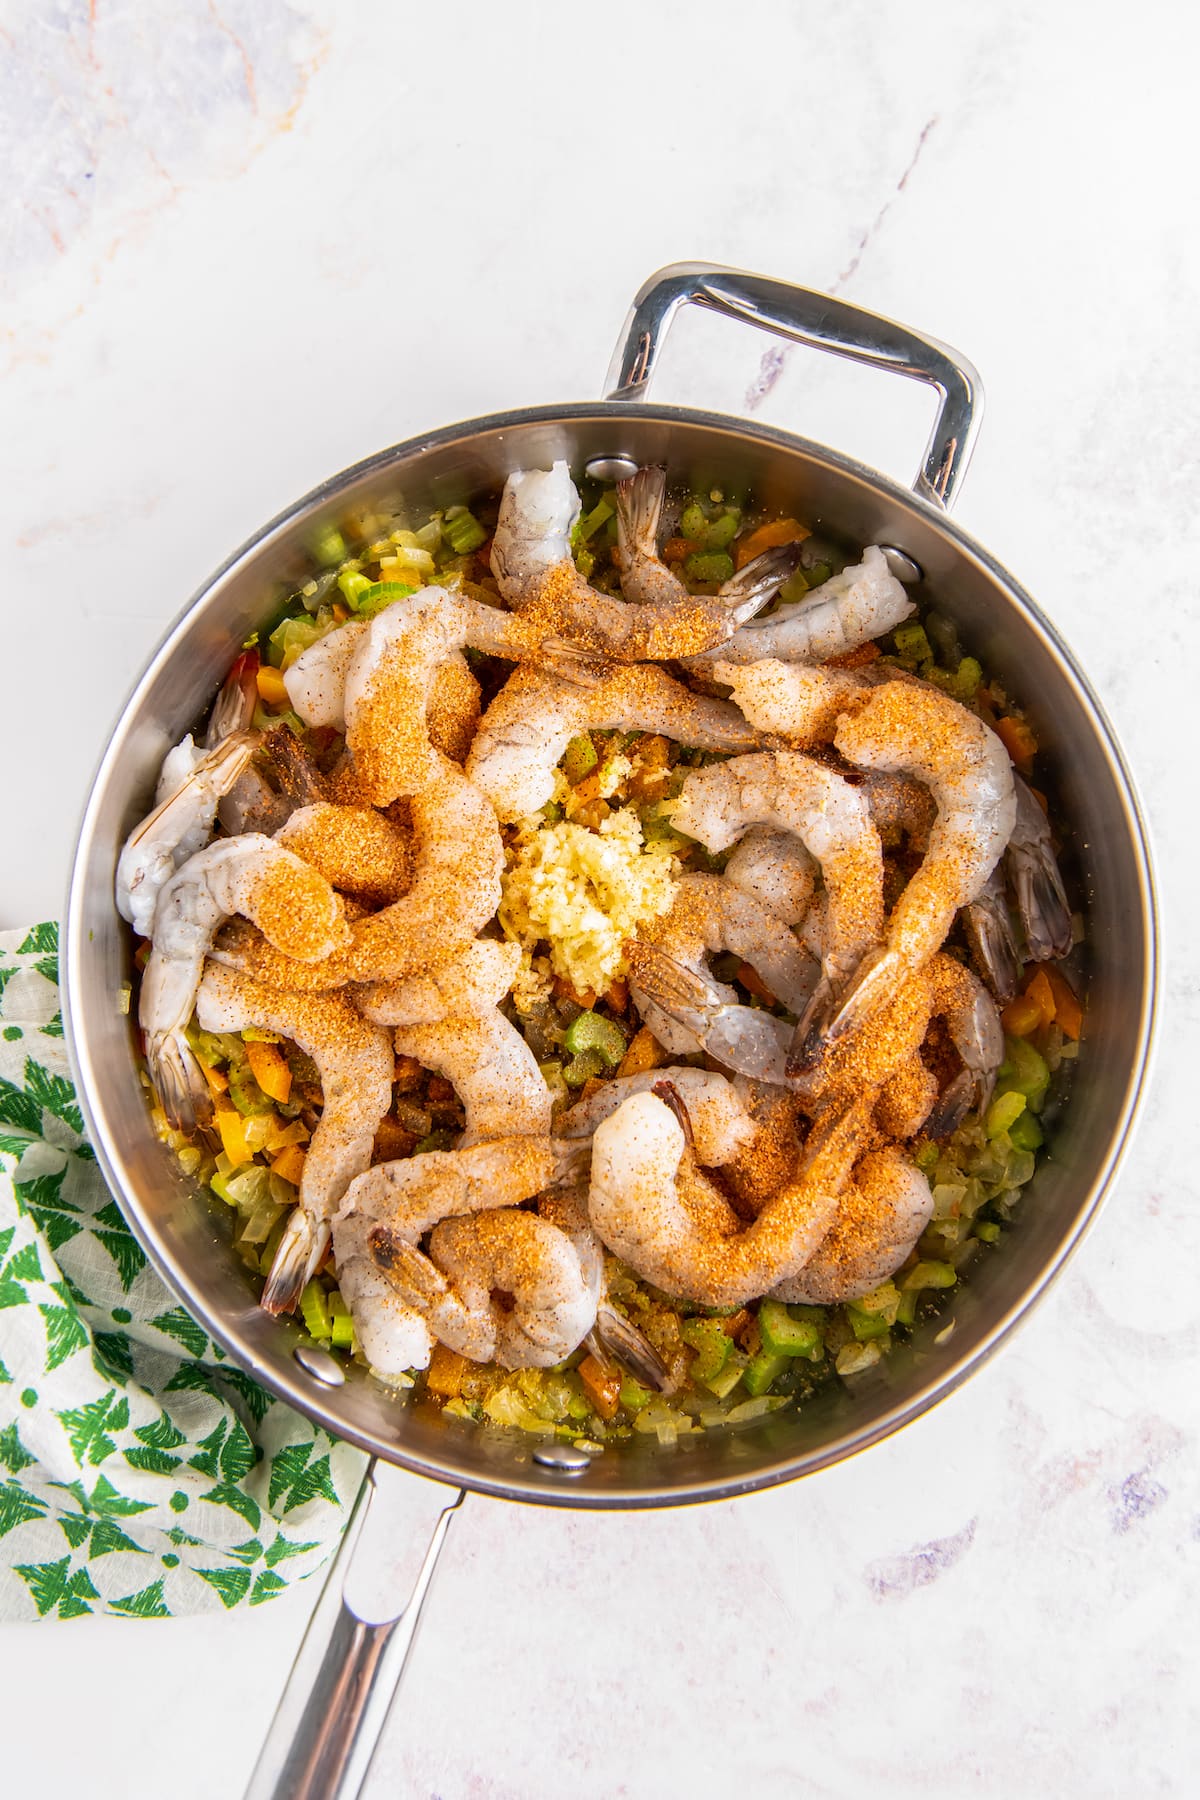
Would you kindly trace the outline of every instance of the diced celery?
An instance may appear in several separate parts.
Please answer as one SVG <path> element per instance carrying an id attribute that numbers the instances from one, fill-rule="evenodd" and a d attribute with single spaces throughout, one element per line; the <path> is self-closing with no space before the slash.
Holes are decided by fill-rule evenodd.
<path id="1" fill-rule="evenodd" d="M 707 516 L 702 503 L 693 498 L 683 509 L 680 522 L 680 532 L 682 536 L 695 542 L 703 542 L 708 525 Z"/>
<path id="2" fill-rule="evenodd" d="M 887 1280 L 868 1293 L 853 1301 L 852 1305 L 864 1315 L 882 1317 L 888 1325 L 894 1320 L 899 1300 L 899 1292 L 891 1280 Z"/>
<path id="3" fill-rule="evenodd" d="M 372 583 L 358 593 L 357 599 L 349 601 L 359 617 L 373 618 L 395 601 L 416 592 L 416 585 L 393 580 Z"/>
<path id="4" fill-rule="evenodd" d="M 788 603 L 794 603 L 803 599 L 808 592 L 810 584 L 808 576 L 803 569 L 797 568 L 788 577 L 779 590 L 779 599 Z"/>
<path id="5" fill-rule="evenodd" d="M 962 659 L 954 675 L 951 690 L 954 697 L 964 702 L 972 700 L 980 687 L 983 677 L 982 667 L 975 658 L 967 656 Z"/>
<path id="6" fill-rule="evenodd" d="M 571 1061 L 564 1066 L 562 1073 L 564 1081 L 569 1088 L 582 1087 L 586 1081 L 603 1073 L 609 1066 L 604 1057 L 599 1050 L 589 1047 L 572 1057 Z"/>
<path id="7" fill-rule="evenodd" d="M 997 1138 L 1007 1132 L 1026 1110 L 1027 1101 L 1024 1093 L 1010 1090 L 999 1095 L 989 1106 L 985 1122 L 985 1128 L 989 1138 Z"/>
<path id="8" fill-rule="evenodd" d="M 703 551 L 691 554 L 685 561 L 685 573 L 688 579 L 695 582 L 721 584 L 731 579 L 734 571 L 732 558 L 725 552 L 711 552 Z"/>
<path id="9" fill-rule="evenodd" d="M 1008 1037 L 1006 1041 L 1007 1086 L 1025 1095 L 1033 1111 L 1039 1110 L 1049 1083 L 1050 1072 L 1046 1061 L 1027 1039 Z"/>
<path id="10" fill-rule="evenodd" d="M 343 1314 L 333 1317 L 331 1321 L 331 1342 L 334 1347 L 352 1349 L 355 1344 L 355 1335 L 352 1317 L 348 1311 Z"/>
<path id="11" fill-rule="evenodd" d="M 416 1155 L 434 1151 L 442 1151 L 452 1148 L 454 1141 L 454 1134 L 447 1130 L 439 1129 L 429 1133 L 415 1145 L 412 1154 Z"/>
<path id="12" fill-rule="evenodd" d="M 223 1201 L 232 1206 L 236 1206 L 236 1201 L 229 1192 L 229 1175 L 217 1170 L 210 1179 L 209 1185 L 212 1190 Z"/>
<path id="13" fill-rule="evenodd" d="M 574 786 L 584 779 L 598 764 L 599 758 L 591 737 L 585 733 L 570 739 L 560 765 L 568 782 Z"/>
<path id="14" fill-rule="evenodd" d="M 977 1223 L 975 1227 L 975 1234 L 977 1238 L 988 1244 L 997 1242 L 1002 1234 L 1002 1228 L 997 1222 L 984 1220 Z"/>
<path id="15" fill-rule="evenodd" d="M 680 1334 L 684 1342 L 696 1352 L 690 1372 L 693 1379 L 708 1385 L 719 1375 L 726 1365 L 732 1349 L 732 1341 L 715 1318 L 687 1318 L 680 1323 Z"/>
<path id="16" fill-rule="evenodd" d="M 908 1326 L 914 1324 L 918 1294 L 914 1289 L 901 1294 L 897 1310 L 895 1323 Z"/>
<path id="17" fill-rule="evenodd" d="M 619 1394 L 620 1405 L 628 1412 L 635 1414 L 639 1412 L 649 1403 L 653 1396 L 651 1391 L 626 1374 L 622 1378 Z"/>
<path id="18" fill-rule="evenodd" d="M 932 1172 L 937 1164 L 939 1153 L 937 1145 L 932 1142 L 926 1142 L 919 1145 L 916 1149 L 914 1159 L 917 1165 L 924 1173 L 928 1174 Z"/>
<path id="19" fill-rule="evenodd" d="M 720 515 L 706 527 L 701 540 L 706 550 L 713 551 L 724 551 L 737 534 L 741 521 L 738 511 L 726 511 Z"/>
<path id="20" fill-rule="evenodd" d="M 328 1340 L 331 1334 L 332 1324 L 324 1290 L 319 1281 L 314 1277 L 307 1283 L 300 1297 L 300 1310 L 306 1328 L 311 1336 L 318 1340 Z"/>
<path id="21" fill-rule="evenodd" d="M 901 657 L 922 663 L 932 657 L 932 649 L 924 627 L 919 622 L 912 622 L 895 627 L 894 640 L 897 652 Z"/>
<path id="22" fill-rule="evenodd" d="M 357 570 L 347 570 L 338 576 L 338 587 L 349 606 L 354 610 L 362 596 L 374 586 L 368 577 Z"/>
<path id="23" fill-rule="evenodd" d="M 830 579 L 833 573 L 832 565 L 827 562 L 817 562 L 807 568 L 806 575 L 810 589 L 820 586 Z"/>
<path id="24" fill-rule="evenodd" d="M 776 1380 L 789 1365 L 790 1357 L 763 1348 L 752 1357 L 742 1375 L 743 1382 L 749 1394 L 756 1397 L 768 1392 Z"/>
<path id="25" fill-rule="evenodd" d="M 447 509 L 442 522 L 442 532 L 447 542 L 456 555 L 466 555 L 478 549 L 486 540 L 488 533 L 466 506 L 458 505 Z"/>
<path id="26" fill-rule="evenodd" d="M 758 1313 L 758 1324 L 764 1347 L 770 1352 L 787 1357 L 801 1356 L 811 1360 L 819 1360 L 823 1352 L 823 1338 L 821 1330 L 816 1324 L 795 1319 L 781 1302 L 765 1298 L 760 1305 Z"/>
<path id="27" fill-rule="evenodd" d="M 611 497 L 605 493 L 589 512 L 581 518 L 575 527 L 572 535 L 574 544 L 579 545 L 587 543 L 601 526 L 615 516 L 615 505 Z"/>
<path id="28" fill-rule="evenodd" d="M 888 1322 L 885 1318 L 864 1313 L 854 1304 L 847 1304 L 846 1315 L 857 1342 L 867 1342 L 882 1338 L 887 1335 L 889 1328 Z"/>
<path id="29" fill-rule="evenodd" d="M 716 1375 L 705 1380 L 702 1384 L 719 1399 L 725 1399 L 738 1384 L 749 1361 L 747 1355 L 731 1347 L 724 1365 Z"/>
<path id="30" fill-rule="evenodd" d="M 244 1061 L 229 1065 L 229 1098 L 236 1109 L 244 1117 L 273 1112 L 273 1102 L 262 1091 L 250 1070 L 248 1063 Z"/>
<path id="31" fill-rule="evenodd" d="M 574 1056 L 587 1051 L 596 1051 L 610 1069 L 622 1062 L 627 1046 L 626 1037 L 615 1021 L 593 1011 L 586 1011 L 579 1014 L 567 1029 L 564 1038 L 564 1048 Z"/>
<path id="32" fill-rule="evenodd" d="M 307 616 L 303 618 L 286 618 L 278 625 L 268 638 L 268 660 L 273 666 L 286 670 L 306 650 L 314 643 L 327 634 L 327 626 Z"/>
<path id="33" fill-rule="evenodd" d="M 935 1261 L 919 1261 L 914 1267 L 901 1276 L 899 1285 L 903 1291 L 915 1292 L 931 1288 L 947 1288 L 955 1285 L 957 1278 L 955 1271 L 949 1263 Z"/>
<path id="34" fill-rule="evenodd" d="M 314 562 L 321 568 L 335 565 L 345 560 L 348 554 L 348 548 L 341 532 L 335 524 L 327 523 L 316 530 L 311 537 L 309 543 L 309 552 Z"/>
<path id="35" fill-rule="evenodd" d="M 1032 1112 L 1025 1110 L 1009 1128 L 1009 1134 L 1012 1144 L 1019 1150 L 1032 1152 L 1038 1149 L 1044 1143 L 1044 1135 L 1036 1117 Z"/>
<path id="36" fill-rule="evenodd" d="M 548 824 L 555 824 L 563 819 L 563 805 L 550 800 L 541 810 L 541 816 Z"/>

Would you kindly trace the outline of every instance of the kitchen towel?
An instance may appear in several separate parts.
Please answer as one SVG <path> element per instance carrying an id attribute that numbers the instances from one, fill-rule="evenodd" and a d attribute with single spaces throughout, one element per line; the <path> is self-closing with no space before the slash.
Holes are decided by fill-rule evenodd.
<path id="1" fill-rule="evenodd" d="M 71 1618 L 98 1612 L 154 1618 L 258 1605 L 323 1565 L 335 1548 L 366 1466 L 362 1454 L 309 1423 L 241 1372 L 163 1285 L 127 1226 L 87 1143 L 66 1056 L 57 981 L 57 926 L 49 922 L 26 932 L 0 933 L 0 1620 Z"/>

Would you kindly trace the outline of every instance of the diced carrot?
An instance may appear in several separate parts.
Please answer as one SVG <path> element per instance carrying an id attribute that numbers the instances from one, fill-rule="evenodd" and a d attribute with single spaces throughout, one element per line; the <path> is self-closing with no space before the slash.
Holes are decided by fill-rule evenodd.
<path id="1" fill-rule="evenodd" d="M 718 1321 L 721 1328 L 725 1333 L 736 1341 L 741 1342 L 743 1336 L 752 1325 L 756 1327 L 757 1323 L 753 1315 L 744 1306 L 736 1314 Z"/>
<path id="2" fill-rule="evenodd" d="M 256 675 L 256 683 L 259 696 L 267 706 L 286 706 L 290 704 L 287 688 L 281 671 L 268 664 L 261 664 Z"/>
<path id="3" fill-rule="evenodd" d="M 668 1053 L 647 1027 L 642 1026 L 632 1039 L 620 1064 L 617 1073 L 621 1077 L 639 1074 L 664 1065 L 669 1061 Z"/>
<path id="4" fill-rule="evenodd" d="M 811 530 L 793 519 L 789 518 L 768 522 L 756 528 L 737 542 L 734 547 L 735 568 L 739 569 L 768 549 L 805 540 L 811 535 Z"/>
<path id="5" fill-rule="evenodd" d="M 460 1395 L 464 1376 L 469 1365 L 467 1358 L 438 1342 L 433 1348 L 426 1376 L 427 1391 L 443 1399 L 454 1399 Z"/>
<path id="6" fill-rule="evenodd" d="M 595 1357 L 588 1354 L 580 1364 L 578 1372 L 593 1406 L 602 1419 L 609 1421 L 615 1417 L 618 1410 L 621 1378 L 618 1371 L 607 1373 Z"/>
<path id="7" fill-rule="evenodd" d="M 1041 971 L 1053 992 L 1055 1004 L 1055 1018 L 1065 1036 L 1073 1040 L 1078 1040 L 1081 1031 L 1083 1014 L 1080 1002 L 1065 976 L 1054 965 L 1045 965 Z"/>
<path id="8" fill-rule="evenodd" d="M 743 961 L 738 967 L 735 978 L 746 990 L 766 1004 L 772 1006 L 776 1004 L 776 996 L 772 993 L 752 966 Z"/>
<path id="9" fill-rule="evenodd" d="M 554 991 L 561 998 L 567 999 L 586 1011 L 592 1010 L 597 1002 L 598 996 L 595 990 L 577 990 L 564 976 L 555 976 L 553 982 Z"/>
<path id="10" fill-rule="evenodd" d="M 1056 997 L 1044 969 L 1039 967 L 1027 985 L 1024 996 L 1039 1008 L 1042 1024 L 1049 1024 L 1054 1022 L 1056 1014 Z"/>
<path id="11" fill-rule="evenodd" d="M 420 1134 L 407 1128 L 396 1118 L 388 1114 L 377 1125 L 371 1159 L 375 1163 L 398 1161 L 410 1155 L 420 1138 Z"/>
<path id="12" fill-rule="evenodd" d="M 1019 1038 L 1027 1037 L 1036 1032 L 1043 1022 L 1042 1010 L 1038 1002 L 1027 994 L 1019 994 L 1008 1002 L 1001 1014 L 1003 1028 L 1008 1035 Z"/>
<path id="13" fill-rule="evenodd" d="M 663 546 L 662 553 L 662 559 L 666 562 L 679 562 L 684 560 L 698 549 L 699 545 L 695 541 L 676 536 L 667 540 Z"/>
<path id="14" fill-rule="evenodd" d="M 587 1101 L 596 1093 L 600 1091 L 606 1084 L 601 1078 L 593 1076 L 586 1080 L 579 1092 L 579 1101 Z"/>
<path id="15" fill-rule="evenodd" d="M 280 1104 L 288 1104 L 292 1084 L 292 1072 L 283 1053 L 276 1045 L 252 1040 L 246 1042 L 246 1051 L 252 1074 L 262 1091 L 271 1099 Z"/>
<path id="16" fill-rule="evenodd" d="M 622 1013 L 627 1010 L 629 999 L 629 990 L 627 981 L 623 978 L 619 978 L 611 983 L 604 996 L 605 1001 L 615 1012 Z"/>
<path id="17" fill-rule="evenodd" d="M 349 616 L 349 611 L 345 605 L 339 600 L 334 600 L 332 607 L 332 611 L 335 623 L 339 624 L 344 623 Z"/>
<path id="18" fill-rule="evenodd" d="M 248 1163 L 252 1160 L 252 1153 L 247 1144 L 242 1116 L 232 1108 L 217 1108 L 216 1121 L 224 1152 L 235 1167 Z"/>
<path id="19" fill-rule="evenodd" d="M 293 1185 L 298 1186 L 303 1170 L 306 1154 L 305 1150 L 298 1144 L 287 1145 L 270 1163 L 271 1171 Z"/>
<path id="20" fill-rule="evenodd" d="M 1014 763 L 1021 767 L 1028 766 L 1037 752 L 1038 743 L 1026 722 L 1007 715 L 997 720 L 994 728 Z"/>
<path id="21" fill-rule="evenodd" d="M 228 1091 L 229 1083 L 227 1075 L 222 1071 L 208 1066 L 204 1062 L 199 1062 L 202 1072 L 211 1092 L 215 1095 L 221 1095 Z"/>
<path id="22" fill-rule="evenodd" d="M 422 1066 L 416 1058 L 408 1055 L 398 1055 L 395 1060 L 393 1083 L 400 1093 L 409 1093 L 420 1085 L 424 1072 Z"/>

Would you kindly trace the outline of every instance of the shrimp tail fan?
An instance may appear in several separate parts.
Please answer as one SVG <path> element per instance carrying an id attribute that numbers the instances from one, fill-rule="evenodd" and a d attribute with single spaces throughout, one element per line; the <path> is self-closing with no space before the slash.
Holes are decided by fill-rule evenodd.
<path id="1" fill-rule="evenodd" d="M 293 1311 L 305 1286 L 315 1273 L 329 1243 L 330 1229 L 328 1224 L 315 1222 L 302 1206 L 296 1206 L 290 1215 L 266 1281 L 260 1303 L 264 1311 L 276 1316 Z"/>

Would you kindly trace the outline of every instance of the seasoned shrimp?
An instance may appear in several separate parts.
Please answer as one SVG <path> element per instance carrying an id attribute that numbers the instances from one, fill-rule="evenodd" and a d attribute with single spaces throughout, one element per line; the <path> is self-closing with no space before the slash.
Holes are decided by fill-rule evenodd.
<path id="1" fill-rule="evenodd" d="M 683 1042 L 689 1049 L 697 1045 L 728 1069 L 756 1080 L 780 1084 L 787 1080 L 787 1057 L 795 1027 L 771 1013 L 728 998 L 731 990 L 706 970 L 686 967 L 654 945 L 639 939 L 627 941 L 623 949 L 632 991 L 640 998 L 641 1007 L 657 1021 L 651 1030 L 665 1029 L 674 1042 Z"/>
<path id="2" fill-rule="evenodd" d="M 709 666 L 713 678 L 731 687 L 733 699 L 748 722 L 760 732 L 770 734 L 792 747 L 806 749 L 832 741 L 841 714 L 859 700 L 868 682 L 862 672 L 814 667 L 766 658 L 743 665 L 720 661 Z"/>
<path id="3" fill-rule="evenodd" d="M 1073 940 L 1072 918 L 1043 808 L 1025 782 L 1014 776 L 1016 815 L 1007 850 L 1008 869 L 1030 957 L 1037 961 L 1057 960 L 1069 954 Z"/>
<path id="4" fill-rule="evenodd" d="M 751 1146 L 758 1134 L 758 1127 L 734 1084 L 721 1074 L 684 1066 L 671 1066 L 604 1081 L 590 1097 L 576 1103 L 562 1117 L 556 1130 L 562 1139 L 590 1138 L 598 1126 L 618 1109 L 631 1094 L 651 1091 L 660 1081 L 669 1081 L 686 1105 L 691 1123 L 697 1160 L 706 1168 L 726 1165 Z"/>
<path id="5" fill-rule="evenodd" d="M 640 943 L 657 949 L 697 976 L 709 974 L 705 963 L 711 953 L 732 952 L 753 968 L 773 995 L 794 1013 L 804 1007 L 817 980 L 817 967 L 781 919 L 758 899 L 720 876 L 696 874 L 680 878 L 670 910 L 643 927 Z M 650 993 L 639 988 L 636 959 L 630 964 L 633 996 L 643 1018 L 660 1043 L 674 1055 L 690 1054 L 702 1048 L 701 1041 L 674 1017 L 656 1005 Z M 713 981 L 722 1002 L 735 1003 L 736 996 L 732 987 Z"/>
<path id="6" fill-rule="evenodd" d="M 462 954 L 499 905 L 503 849 L 495 814 L 489 802 L 454 763 L 440 757 L 428 784 L 410 799 L 415 876 L 409 892 L 379 912 L 353 921 L 350 946 L 315 965 L 305 965 L 273 950 L 257 933 L 227 928 L 213 948 L 213 959 L 248 972 L 272 986 L 292 991 L 327 992 L 351 982 L 395 981 L 426 972 Z"/>
<path id="7" fill-rule="evenodd" d="M 533 648 L 546 636 L 564 640 L 595 655 L 625 661 L 658 660 L 691 655 L 726 641 L 742 622 L 763 606 L 794 567 L 797 555 L 794 547 L 770 551 L 740 571 L 713 596 L 692 595 L 664 569 L 652 585 L 653 596 L 640 604 L 606 595 L 591 587 L 574 566 L 569 536 L 579 515 L 579 499 L 565 462 L 559 462 L 549 471 L 526 471 L 509 477 L 504 490 L 490 558 L 502 596 L 521 616 L 524 638 Z M 647 578 L 649 562 L 658 560 L 653 551 L 635 556 L 635 568 Z M 632 582 L 651 592 L 650 579 L 639 582 L 636 571 Z M 628 535 L 629 492 L 625 499 Z M 653 484 L 656 472 L 644 471 Z"/>
<path id="8" fill-rule="evenodd" d="M 769 1197 L 755 1220 L 746 1224 L 698 1168 L 677 1110 L 687 1116 L 668 1083 L 659 1083 L 662 1094 L 638 1092 L 630 1096 L 594 1133 L 588 1211 L 600 1239 L 638 1274 L 674 1297 L 714 1306 L 738 1306 L 800 1271 L 828 1232 L 867 1126 L 867 1108 L 858 1101 L 816 1125 L 796 1168 Z"/>
<path id="9" fill-rule="evenodd" d="M 846 780 L 824 765 L 795 752 L 776 752 L 739 757 L 691 772 L 671 810 L 672 821 L 682 831 L 699 839 L 711 853 L 721 851 L 740 838 L 753 823 L 793 832 L 820 866 L 824 889 L 820 946 L 821 976 L 807 1000 L 806 1012 L 824 1008 L 839 993 L 881 934 L 883 921 L 882 849 L 865 800 Z"/>
<path id="10" fill-rule="evenodd" d="M 1022 959 L 1017 947 L 1010 915 L 1003 863 L 999 863 L 975 897 L 963 910 L 963 921 L 974 961 L 998 1001 L 1004 1003 L 1016 993 L 1022 969 Z"/>
<path id="11" fill-rule="evenodd" d="M 909 617 L 915 609 L 903 586 L 893 577 L 881 548 L 869 545 L 859 563 L 834 576 L 796 602 L 780 604 L 769 617 L 748 620 L 721 646 L 696 660 L 702 664 L 718 659 L 726 664 L 752 664 L 767 658 L 790 662 L 822 662 L 855 649 L 889 631 Z"/>
<path id="12" fill-rule="evenodd" d="M 119 910 L 141 936 L 150 937 L 161 890 L 183 863 L 210 840 L 219 801 L 233 787 L 249 763 L 257 740 L 248 734 L 231 735 L 203 753 L 196 750 L 190 733 L 165 759 L 152 812 L 132 831 L 121 852 L 116 877 L 116 901 Z"/>
<path id="13" fill-rule="evenodd" d="M 994 1000 L 982 983 L 970 970 L 947 955 L 937 955 L 928 966 L 933 992 L 933 1015 L 942 1017 L 949 1037 L 964 1067 L 942 1092 L 924 1126 L 929 1137 L 949 1136 L 971 1109 L 982 1112 L 988 1105 L 1005 1052 L 1003 1027 Z"/>
<path id="14" fill-rule="evenodd" d="M 171 1123 L 189 1129 L 207 1109 L 208 1090 L 183 1035 L 192 1012 L 207 955 L 220 924 L 235 912 L 253 920 L 276 949 L 311 964 L 345 943 L 349 935 L 338 896 L 316 870 L 266 837 L 254 835 L 219 840 L 192 855 L 162 888 L 155 914 L 151 952 L 143 975 L 138 1018 L 146 1037 L 146 1057 L 151 1079 Z"/>
<path id="15" fill-rule="evenodd" d="M 764 826 L 752 826 L 740 840 L 725 865 L 724 874 L 726 880 L 759 899 L 787 925 L 799 925 L 809 913 L 817 883 L 817 867 L 814 859 L 794 834 Z"/>
<path id="16" fill-rule="evenodd" d="M 204 1030 L 241 1032 L 250 1027 L 276 1031 L 295 1042 L 317 1064 L 324 1103 L 305 1158 L 297 1205 L 290 1214 L 259 1304 L 270 1313 L 289 1312 L 319 1264 L 329 1240 L 332 1215 L 351 1181 L 369 1167 L 376 1130 L 391 1104 L 394 1058 L 388 1032 L 364 1020 L 344 997 L 282 994 L 224 968 L 209 964 L 197 996 L 197 1016 Z"/>
<path id="17" fill-rule="evenodd" d="M 867 950 L 848 988 L 830 990 L 802 1021 L 797 1031 L 796 1064 L 805 1067 L 826 1045 L 867 1019 L 904 976 L 921 967 L 943 943 L 958 910 L 976 898 L 1010 840 L 1016 809 L 1011 763 L 1002 742 L 969 710 L 936 689 L 914 682 L 889 682 L 870 691 L 857 710 L 841 719 L 834 740 L 839 751 L 856 766 L 909 773 L 929 787 L 938 809 L 924 861 L 903 890 L 888 922 L 885 941 Z"/>
<path id="18" fill-rule="evenodd" d="M 477 1362 L 497 1361 L 504 1368 L 550 1367 L 571 1353 L 594 1327 L 598 1298 L 583 1274 L 576 1249 L 565 1232 L 536 1215 L 512 1208 L 447 1219 L 432 1230 L 427 1256 L 380 1225 L 369 1236 L 374 1262 L 403 1301 L 423 1315 L 440 1342 Z"/>
<path id="19" fill-rule="evenodd" d="M 592 685 L 518 667 L 485 711 L 465 766 L 469 776 L 491 801 L 502 823 L 536 813 L 553 794 L 555 768 L 572 737 L 588 729 L 619 729 L 653 733 L 703 750 L 732 751 L 756 748 L 763 740 L 731 703 L 699 696 L 652 664 L 621 669 Z"/>
<path id="20" fill-rule="evenodd" d="M 382 814 L 368 807 L 352 807 L 316 802 L 292 813 L 274 839 L 320 872 L 338 890 L 375 907 L 389 904 L 411 890 L 415 860 L 409 834 Z"/>
<path id="21" fill-rule="evenodd" d="M 800 1273 L 775 1286 L 772 1297 L 789 1302 L 830 1305 L 857 1299 L 883 1283 L 906 1260 L 932 1215 L 933 1198 L 922 1171 L 894 1147 L 864 1155 L 839 1201 L 833 1226 Z"/>

